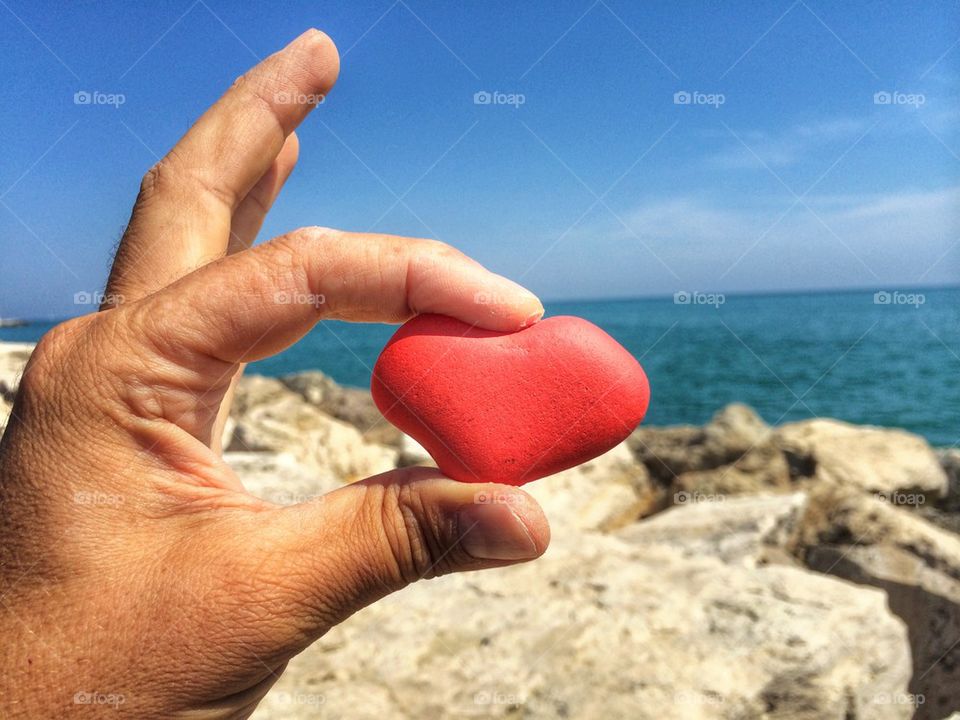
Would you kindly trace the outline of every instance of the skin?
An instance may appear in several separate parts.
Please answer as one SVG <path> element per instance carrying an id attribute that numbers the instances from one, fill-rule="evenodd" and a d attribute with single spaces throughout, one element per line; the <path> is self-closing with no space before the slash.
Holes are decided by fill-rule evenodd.
<path id="1" fill-rule="evenodd" d="M 262 221 L 298 158 L 295 129 L 313 107 L 283 100 L 327 94 L 340 72 L 337 50 L 328 36 L 312 29 L 241 77 L 145 178 L 111 274 L 104 309 L 57 326 L 41 340 L 24 373 L 11 420 L 0 445 L 0 620 L 4 665 L 0 678 L 0 716 L 18 718 L 102 716 L 105 707 L 138 718 L 240 718 L 249 716 L 293 656 L 360 608 L 420 578 L 522 562 L 541 555 L 550 540 L 544 513 L 530 497 L 515 487 L 456 483 L 427 468 L 406 468 L 371 478 L 303 504 L 283 508 L 251 496 L 220 456 L 219 434 L 243 363 L 273 355 L 294 343 L 322 318 L 398 323 L 420 312 L 444 313 L 485 328 L 509 331 L 538 320 L 543 308 L 535 296 L 440 242 L 305 227 L 250 249 Z M 475 503 L 478 491 L 504 500 L 493 505 Z M 478 292 L 493 303 L 475 302 Z"/>

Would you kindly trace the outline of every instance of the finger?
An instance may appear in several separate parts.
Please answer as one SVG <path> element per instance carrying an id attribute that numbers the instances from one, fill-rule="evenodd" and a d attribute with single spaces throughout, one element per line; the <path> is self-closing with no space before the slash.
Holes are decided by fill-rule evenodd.
<path id="1" fill-rule="evenodd" d="M 275 354 L 294 343 L 324 317 L 357 321 L 400 322 L 418 313 L 440 313 L 491 330 L 514 331 L 541 317 L 544 308 L 532 293 L 509 280 L 490 272 L 455 249 L 438 242 L 379 235 L 345 233 L 321 228 L 303 229 L 203 267 L 177 283 L 130 307 L 113 319 L 137 340 L 131 354 L 139 357 L 132 370 L 138 386 L 155 388 L 164 395 L 158 403 L 151 403 L 144 411 L 171 421 L 209 445 L 216 408 L 224 396 L 239 363 L 254 361 Z"/>
<path id="2" fill-rule="evenodd" d="M 239 205 L 233 216 L 230 238 L 227 253 L 231 254 L 246 249 L 252 245 L 261 227 L 265 217 L 296 164 L 299 148 L 297 133 L 291 133 L 287 138 L 282 149 L 268 170 Z M 211 448 L 218 454 L 222 454 L 222 438 L 231 409 L 237 385 L 243 373 L 245 365 L 241 365 L 240 369 L 236 372 L 220 406 L 217 419 L 211 433 Z"/>
<path id="3" fill-rule="evenodd" d="M 287 138 L 280 152 L 267 170 L 236 208 L 232 217 L 230 237 L 227 250 L 229 254 L 248 248 L 253 244 L 266 216 L 297 163 L 299 144 L 296 133 L 291 133 Z"/>
<path id="4" fill-rule="evenodd" d="M 233 213 L 277 157 L 287 137 L 334 84 L 339 71 L 339 58 L 333 42 L 320 31 L 310 30 L 248 72 L 188 131 L 171 152 L 147 173 L 112 270 L 107 294 L 129 300 L 144 296 L 226 252 Z"/>
<path id="5" fill-rule="evenodd" d="M 549 523 L 534 499 L 518 488 L 498 485 L 461 483 L 442 477 L 436 469 L 412 468 L 391 472 L 342 488 L 319 499 L 266 514 L 262 554 L 252 559 L 269 585 L 262 602 L 299 628 L 309 628 L 307 642 L 369 603 L 418 580 L 456 572 L 506 566 L 541 556 L 550 542 Z M 268 582 L 274 573 L 281 582 Z"/>
<path id="6" fill-rule="evenodd" d="M 144 303 L 139 314 L 149 316 L 150 332 L 161 335 L 164 346 L 188 354 L 198 354 L 232 363 L 255 361 L 274 354 L 291 345 L 321 319 L 379 322 L 401 322 L 419 313 L 440 313 L 489 330 L 514 331 L 540 318 L 544 307 L 530 291 L 503 277 L 493 273 L 455 249 L 440 242 L 383 235 L 350 233 L 321 228 L 305 228 L 202 268 Z"/>

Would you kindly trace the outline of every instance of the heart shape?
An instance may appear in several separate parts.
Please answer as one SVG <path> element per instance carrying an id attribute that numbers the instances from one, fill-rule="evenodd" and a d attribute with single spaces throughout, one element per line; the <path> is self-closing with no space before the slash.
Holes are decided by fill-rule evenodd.
<path id="1" fill-rule="evenodd" d="M 493 482 L 520 485 L 574 466 L 606 452 L 627 437 L 642 420 L 649 403 L 649 386 L 644 371 L 631 354 L 600 328 L 581 318 L 562 316 L 545 319 L 515 333 L 482 330 L 444 315 L 420 315 L 405 323 L 388 342 L 374 367 L 371 391 L 376 405 L 390 422 L 422 444 L 447 476 L 465 482 Z"/>

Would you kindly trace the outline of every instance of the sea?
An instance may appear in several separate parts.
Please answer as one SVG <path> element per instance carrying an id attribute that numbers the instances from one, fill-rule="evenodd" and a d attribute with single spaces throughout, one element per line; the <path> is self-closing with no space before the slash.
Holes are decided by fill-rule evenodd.
<path id="1" fill-rule="evenodd" d="M 642 363 L 651 383 L 651 404 L 645 423 L 655 425 L 702 424 L 729 402 L 750 404 L 768 423 L 779 424 L 814 417 L 836 418 L 855 423 L 901 427 L 924 436 L 937 447 L 960 446 L 960 288 L 892 289 L 885 290 L 749 295 L 678 293 L 674 297 L 546 302 L 547 315 L 576 315 L 592 321 L 614 337 Z M 323 321 L 298 343 L 281 354 L 253 364 L 248 371 L 276 377 L 308 370 L 321 370 L 343 385 L 369 387 L 372 366 L 396 326 Z M 55 323 L 41 322 L 14 328 L 0 328 L 0 340 L 35 341 Z"/>

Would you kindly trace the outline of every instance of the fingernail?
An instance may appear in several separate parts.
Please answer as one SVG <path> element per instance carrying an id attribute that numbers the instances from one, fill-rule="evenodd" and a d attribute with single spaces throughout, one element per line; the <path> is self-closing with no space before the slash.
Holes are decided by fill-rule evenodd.
<path id="1" fill-rule="evenodd" d="M 530 326 L 539 321 L 543 316 L 544 312 L 541 309 L 541 311 L 534 313 L 530 315 L 521 323 L 520 327 L 523 328 Z"/>
<path id="2" fill-rule="evenodd" d="M 488 560 L 523 560 L 536 558 L 540 553 L 523 521 L 511 508 L 509 503 L 498 503 L 494 504 L 478 504 L 464 508 L 460 511 L 458 520 L 462 546 L 473 558 Z"/>

